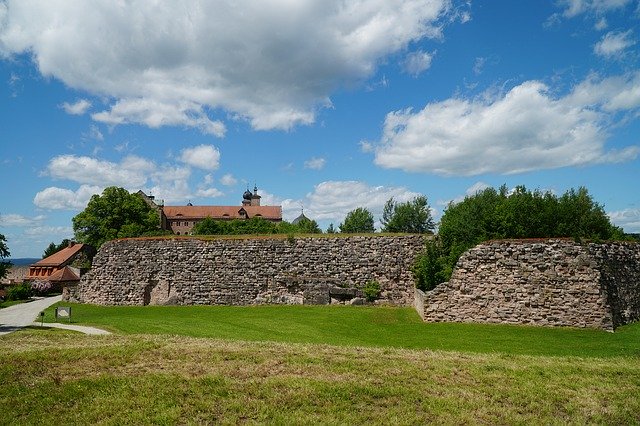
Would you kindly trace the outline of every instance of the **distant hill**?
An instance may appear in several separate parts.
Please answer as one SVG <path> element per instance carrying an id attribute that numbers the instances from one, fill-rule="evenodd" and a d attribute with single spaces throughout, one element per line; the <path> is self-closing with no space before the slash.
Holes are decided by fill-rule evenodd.
<path id="1" fill-rule="evenodd" d="M 13 259 L 6 259 L 14 265 L 18 266 L 25 265 L 30 265 L 42 259 L 39 258 L 17 258 Z"/>

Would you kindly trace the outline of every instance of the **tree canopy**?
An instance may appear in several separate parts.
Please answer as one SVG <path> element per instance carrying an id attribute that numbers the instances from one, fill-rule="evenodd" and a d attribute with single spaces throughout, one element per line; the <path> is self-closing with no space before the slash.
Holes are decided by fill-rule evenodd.
<path id="1" fill-rule="evenodd" d="M 435 226 L 426 197 L 422 196 L 416 196 L 413 200 L 402 203 L 398 203 L 392 198 L 387 201 L 384 207 L 381 221 L 383 232 L 423 233 L 432 232 Z"/>
<path id="2" fill-rule="evenodd" d="M 84 211 L 75 216 L 72 220 L 75 237 L 77 241 L 89 244 L 97 248 L 107 241 L 118 238 L 133 237 L 141 236 L 150 233 L 158 232 L 160 227 L 160 220 L 158 214 L 138 195 L 129 193 L 126 189 L 117 187 L 107 187 L 101 195 L 93 195 Z"/>
<path id="3" fill-rule="evenodd" d="M 293 224 L 285 221 L 279 222 L 271 222 L 259 217 L 255 217 L 247 220 L 236 219 L 228 221 L 215 219 L 208 217 L 195 224 L 192 230 L 192 235 L 257 235 L 278 234 L 301 233 L 305 234 L 322 233 L 315 220 L 305 219 L 296 224 Z"/>
<path id="4" fill-rule="evenodd" d="M 4 235 L 0 234 L 0 278 L 4 278 L 8 271 L 11 266 L 10 262 L 3 260 L 10 256 L 10 252 L 8 248 L 6 243 L 6 239 Z"/>
<path id="5" fill-rule="evenodd" d="M 341 233 L 371 233 L 375 231 L 373 214 L 366 208 L 359 207 L 347 213 L 343 223 L 338 226 Z"/>
<path id="6" fill-rule="evenodd" d="M 510 192 L 504 184 L 499 190 L 489 188 L 467 197 L 462 202 L 449 204 L 442 216 L 436 240 L 428 242 L 424 253 L 419 258 L 414 271 L 419 289 L 431 289 L 436 285 L 449 279 L 456 262 L 463 252 L 484 241 L 493 239 L 569 237 L 577 239 L 604 240 L 621 239 L 625 237 L 621 229 L 612 225 L 602 206 L 594 201 L 585 188 L 571 189 L 559 197 L 550 192 L 530 191 L 520 185 Z"/>
<path id="7" fill-rule="evenodd" d="M 68 239 L 63 239 L 61 243 L 60 244 L 56 244 L 52 241 L 49 245 L 45 250 L 43 254 L 43 259 L 48 257 L 56 253 L 69 246 L 70 240 Z"/>

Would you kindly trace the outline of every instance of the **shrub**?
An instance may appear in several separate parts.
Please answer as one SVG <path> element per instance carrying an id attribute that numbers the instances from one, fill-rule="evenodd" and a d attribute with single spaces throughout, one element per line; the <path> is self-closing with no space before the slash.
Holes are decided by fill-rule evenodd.
<path id="1" fill-rule="evenodd" d="M 32 293 L 31 286 L 29 282 L 25 282 L 9 287 L 6 294 L 6 298 L 8 301 L 21 300 L 26 300 L 30 298 Z"/>
<path id="2" fill-rule="evenodd" d="M 366 283 L 362 290 L 365 297 L 368 302 L 372 302 L 380 297 L 381 287 L 378 281 L 372 280 Z"/>
<path id="3" fill-rule="evenodd" d="M 36 280 L 31 283 L 31 289 L 34 294 L 41 295 L 45 295 L 50 292 L 53 287 L 52 283 L 50 281 L 42 280 Z"/>

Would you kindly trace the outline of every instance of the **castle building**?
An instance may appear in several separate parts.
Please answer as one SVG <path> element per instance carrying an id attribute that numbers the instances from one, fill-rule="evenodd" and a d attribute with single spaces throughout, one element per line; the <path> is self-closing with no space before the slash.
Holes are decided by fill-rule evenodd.
<path id="1" fill-rule="evenodd" d="M 166 206 L 162 203 L 156 203 L 154 197 L 147 195 L 142 191 L 138 191 L 138 195 L 142 197 L 145 202 L 157 211 L 160 217 L 160 225 L 163 230 L 169 230 L 178 235 L 190 235 L 195 224 L 209 217 L 217 220 L 250 219 L 255 217 L 259 217 L 272 222 L 282 222 L 282 206 L 262 206 L 260 202 L 261 198 L 255 186 L 253 192 L 248 190 L 244 192 L 242 202 L 240 206 L 195 206 L 189 202 L 186 206 Z"/>

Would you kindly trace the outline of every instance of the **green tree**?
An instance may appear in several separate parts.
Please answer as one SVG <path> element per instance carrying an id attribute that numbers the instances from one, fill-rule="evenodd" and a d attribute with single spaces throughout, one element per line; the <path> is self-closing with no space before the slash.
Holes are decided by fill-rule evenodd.
<path id="1" fill-rule="evenodd" d="M 43 259 L 52 255 L 69 246 L 70 240 L 68 239 L 63 239 L 61 243 L 56 245 L 54 242 L 51 242 L 47 248 L 45 250 L 43 254 Z"/>
<path id="2" fill-rule="evenodd" d="M 11 266 L 11 262 L 3 260 L 10 256 L 10 252 L 8 248 L 6 243 L 6 239 L 4 235 L 0 234 L 0 279 L 5 277 L 7 275 L 8 271 Z"/>
<path id="3" fill-rule="evenodd" d="M 371 233 L 375 232 L 373 215 L 368 209 L 360 207 L 351 211 L 347 214 L 343 223 L 338 226 L 341 233 Z"/>
<path id="4" fill-rule="evenodd" d="M 221 221 L 214 219 L 210 217 L 206 217 L 206 218 L 198 222 L 193 226 L 192 231 L 192 235 L 219 235 L 224 234 L 225 229 Z"/>
<path id="5" fill-rule="evenodd" d="M 107 241 L 118 238 L 135 237 L 157 232 L 159 228 L 159 220 L 158 213 L 145 203 L 142 198 L 135 194 L 130 194 L 126 189 L 117 187 L 107 187 L 101 195 L 93 195 L 86 208 L 72 219 L 76 240 L 93 246 L 97 248 Z"/>
<path id="6" fill-rule="evenodd" d="M 318 234 L 323 232 L 319 227 L 316 221 L 306 218 L 304 218 L 297 223 L 298 229 L 300 233 L 309 234 Z"/>
<path id="7" fill-rule="evenodd" d="M 336 233 L 336 231 L 334 227 L 333 223 L 330 223 L 326 231 L 327 234 L 332 234 Z"/>
<path id="8" fill-rule="evenodd" d="M 392 198 L 387 201 L 383 210 L 381 222 L 383 226 L 383 232 L 425 233 L 432 232 L 435 226 L 426 197 L 422 196 L 416 196 L 413 200 L 402 203 L 396 203 Z"/>
<path id="9" fill-rule="evenodd" d="M 462 202 L 449 204 L 441 218 L 437 239 L 428 243 L 422 255 L 418 257 L 414 270 L 417 286 L 423 289 L 429 289 L 441 282 L 448 280 L 459 257 L 467 250 L 482 242 L 490 239 L 572 237 L 576 239 L 606 240 L 615 239 L 622 239 L 624 235 L 621 229 L 611 224 L 602 206 L 595 202 L 588 192 L 586 188 L 571 189 L 559 198 L 550 192 L 530 191 L 524 186 L 518 186 L 510 192 L 504 184 L 499 190 L 489 188 L 467 197 Z"/>

